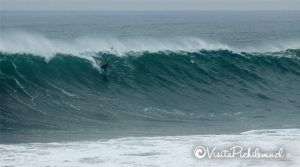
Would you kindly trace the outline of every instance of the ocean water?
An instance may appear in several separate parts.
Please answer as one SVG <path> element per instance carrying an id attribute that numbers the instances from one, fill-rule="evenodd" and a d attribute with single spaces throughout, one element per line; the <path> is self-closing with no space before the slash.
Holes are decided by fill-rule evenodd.
<path id="1" fill-rule="evenodd" d="M 0 12 L 0 112 L 0 146 L 1 156 L 0 163 L 6 166 L 73 166 L 299 166 L 300 160 L 299 144 L 300 114 L 300 12 L 292 12 Z M 209 147 L 237 145 L 273 150 L 282 147 L 288 156 L 279 160 L 210 159 L 200 160 L 194 157 L 193 152 L 196 145 L 204 145 Z M 98 72 L 103 63 L 110 63 L 110 68 L 104 73 Z"/>

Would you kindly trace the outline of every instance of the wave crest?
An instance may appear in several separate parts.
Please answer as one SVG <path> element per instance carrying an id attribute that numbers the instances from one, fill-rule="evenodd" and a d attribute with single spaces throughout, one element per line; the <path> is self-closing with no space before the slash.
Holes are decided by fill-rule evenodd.
<path id="1" fill-rule="evenodd" d="M 65 54 L 70 54 L 81 57 L 85 57 L 85 58 L 100 52 L 109 52 L 121 56 L 129 52 L 142 52 L 146 51 L 151 52 L 166 51 L 170 51 L 174 52 L 178 51 L 193 52 L 201 50 L 230 50 L 234 52 L 277 52 L 292 49 L 300 49 L 300 41 L 295 40 L 275 41 L 268 43 L 261 43 L 254 46 L 249 46 L 239 47 L 233 46 L 216 41 L 206 40 L 196 37 L 177 37 L 165 39 L 151 38 L 144 38 L 142 37 L 129 39 L 101 37 L 88 37 L 88 36 L 71 39 L 51 39 L 41 34 L 24 32 L 2 32 L 0 42 L 0 51 L 7 53 L 28 53 L 44 57 L 49 60 L 58 53 Z"/>
<path id="2" fill-rule="evenodd" d="M 67 40 L 51 39 L 39 34 L 26 33 L 22 32 L 15 32 L 11 33 L 3 34 L 0 43 L 0 49 L 2 52 L 15 53 L 29 53 L 38 55 L 43 56 L 47 58 L 52 58 L 56 53 L 70 54 L 79 56 L 90 52 L 94 53 L 103 52 L 112 52 L 121 55 L 127 52 L 140 52 L 147 51 L 151 52 L 164 51 L 168 50 L 171 51 L 196 51 L 204 49 L 207 50 L 211 50 L 226 49 L 230 50 L 230 47 L 224 44 L 217 42 L 208 42 L 203 40 L 199 38 L 191 37 L 166 39 L 144 38 L 129 39 L 107 38 L 102 38 L 82 37 L 71 40 Z"/>

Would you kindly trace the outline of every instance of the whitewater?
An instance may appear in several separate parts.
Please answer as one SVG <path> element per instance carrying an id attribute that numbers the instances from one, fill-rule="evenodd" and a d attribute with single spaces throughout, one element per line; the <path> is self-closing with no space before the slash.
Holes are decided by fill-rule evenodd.
<path id="1" fill-rule="evenodd" d="M 154 137 L 131 137 L 96 141 L 52 143 L 37 143 L 10 145 L 0 145 L 1 150 L 4 155 L 2 159 L 9 166 L 22 166 L 26 164 L 29 166 L 109 166 L 198 166 L 225 166 L 276 166 L 298 166 L 300 162 L 299 151 L 299 130 L 293 129 L 282 130 L 278 129 L 270 129 L 272 130 L 248 131 L 240 134 L 230 135 L 218 135 L 176 136 Z M 238 145 L 242 145 L 250 147 L 255 146 L 267 150 L 282 147 L 286 150 L 290 150 L 283 159 L 276 159 L 262 160 L 258 159 L 252 160 L 242 160 L 237 158 L 233 159 L 198 159 L 193 156 L 193 149 L 199 145 L 220 147 Z"/>

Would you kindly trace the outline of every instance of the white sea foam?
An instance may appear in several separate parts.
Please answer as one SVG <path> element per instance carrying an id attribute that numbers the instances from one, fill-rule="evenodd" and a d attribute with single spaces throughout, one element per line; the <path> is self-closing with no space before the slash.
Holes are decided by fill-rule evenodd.
<path id="1" fill-rule="evenodd" d="M 0 144 L 1 155 L 1 159 L 0 163 L 9 166 L 105 166 L 176 166 L 180 167 L 185 166 L 220 166 L 224 167 L 229 166 L 235 167 L 248 166 L 270 166 L 274 167 L 281 166 L 293 166 L 295 167 L 300 165 L 300 129 L 269 129 L 263 130 L 250 131 L 234 135 L 204 135 L 182 136 L 148 137 L 129 137 L 116 139 L 93 141 L 95 142 L 76 142 L 54 143 L 39 143 L 17 144 Z M 275 150 L 282 147 L 288 156 L 283 159 L 242 159 L 238 158 L 230 159 L 196 159 L 193 154 L 193 149 L 199 145 L 210 147 L 228 147 L 236 145 L 247 147 L 258 147 L 264 150 Z"/>
<path id="2" fill-rule="evenodd" d="M 244 46 L 246 47 L 236 49 L 237 51 L 244 52 L 277 52 L 284 51 L 288 49 L 300 49 L 300 41 L 295 39 L 293 40 L 288 40 L 274 41 L 270 42 L 258 43 L 257 45 L 253 46 Z"/>
<path id="3" fill-rule="evenodd" d="M 161 39 L 149 38 L 124 39 L 110 38 L 81 37 L 70 40 L 65 40 L 51 39 L 39 34 L 20 32 L 9 32 L 1 35 L 0 44 L 0 51 L 4 52 L 15 53 L 31 53 L 44 56 L 47 58 L 50 58 L 57 53 L 61 53 L 77 55 L 82 55 L 82 53 L 97 52 L 112 52 L 116 53 L 120 55 L 127 52 L 137 52 L 146 51 L 153 52 L 169 50 L 172 51 L 195 51 L 203 49 L 209 50 L 226 49 L 231 49 L 227 45 L 216 42 L 207 42 L 199 38 L 188 37 L 184 38 Z"/>

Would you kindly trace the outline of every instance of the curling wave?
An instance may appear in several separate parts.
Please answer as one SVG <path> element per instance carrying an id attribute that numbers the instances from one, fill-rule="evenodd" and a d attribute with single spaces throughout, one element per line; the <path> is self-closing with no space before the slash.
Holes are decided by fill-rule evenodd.
<path id="1" fill-rule="evenodd" d="M 68 130 L 126 128 L 131 126 L 136 128 L 162 126 L 171 126 L 174 122 L 195 125 L 202 125 L 196 128 L 209 127 L 219 126 L 229 128 L 233 126 L 238 129 L 259 128 L 298 127 L 297 121 L 300 101 L 300 59 L 300 50 L 289 50 L 280 52 L 256 53 L 237 53 L 227 50 L 203 50 L 195 52 L 169 52 L 129 52 L 122 56 L 106 52 L 99 52 L 88 59 L 67 54 L 58 54 L 46 61 L 44 56 L 38 56 L 28 53 L 0 53 L 1 130 L 53 129 Z M 97 68 L 104 62 L 111 63 L 108 73 L 104 75 L 99 73 Z"/>

